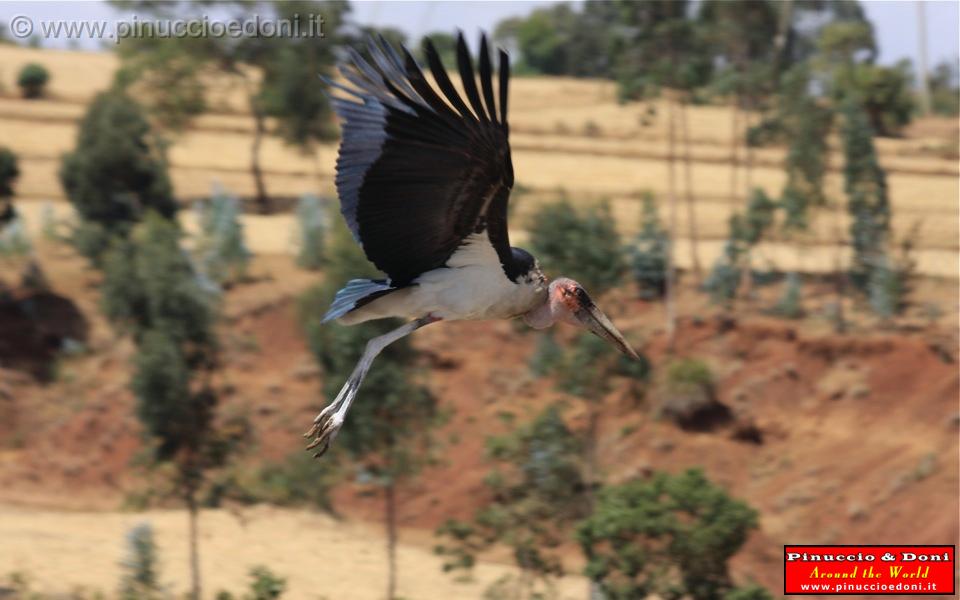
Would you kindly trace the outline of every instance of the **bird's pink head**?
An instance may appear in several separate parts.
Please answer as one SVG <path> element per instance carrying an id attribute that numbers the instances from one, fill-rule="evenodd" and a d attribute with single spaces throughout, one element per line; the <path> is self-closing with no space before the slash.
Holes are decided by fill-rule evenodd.
<path id="1" fill-rule="evenodd" d="M 554 280 L 549 284 L 546 301 L 540 306 L 523 315 L 525 322 L 532 327 L 539 329 L 549 327 L 558 322 L 565 322 L 588 330 L 611 343 L 626 355 L 639 360 L 639 356 L 609 319 L 596 305 L 581 285 L 572 279 L 562 277 Z"/>

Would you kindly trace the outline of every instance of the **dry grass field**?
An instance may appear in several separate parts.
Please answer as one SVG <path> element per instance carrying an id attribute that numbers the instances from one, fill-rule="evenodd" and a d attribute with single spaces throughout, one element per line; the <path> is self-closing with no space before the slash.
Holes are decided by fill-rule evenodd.
<path id="1" fill-rule="evenodd" d="M 527 193 L 515 199 L 517 237 L 521 239 L 525 219 L 542 201 L 557 197 L 562 190 L 575 202 L 609 201 L 623 233 L 632 235 L 639 225 L 640 199 L 646 190 L 655 195 L 662 217 L 667 218 L 666 104 L 656 102 L 652 118 L 643 104 L 618 104 L 613 83 L 557 78 L 515 78 L 511 93 L 512 140 L 517 181 Z M 7 94 L 0 99 L 0 142 L 20 154 L 23 173 L 17 189 L 28 220 L 37 228 L 38 202 L 64 200 L 57 176 L 60 155 L 72 149 L 77 122 L 92 94 L 109 86 L 117 61 L 112 54 L 33 50 L 8 46 L 0 48 L 0 81 Z M 919 272 L 939 277 L 958 276 L 960 181 L 957 162 L 958 124 L 955 120 L 930 119 L 914 124 L 902 139 L 879 139 L 877 143 L 888 177 L 896 235 L 902 238 L 915 228 Z M 721 250 L 731 212 L 742 206 L 752 185 L 776 196 L 784 183 L 782 147 L 758 149 L 749 156 L 752 166 L 748 174 L 742 150 L 736 175 L 729 157 L 733 132 L 731 110 L 721 105 L 690 108 L 690 175 L 703 262 L 709 265 Z M 200 117 L 193 128 L 176 139 L 171 151 L 172 175 L 177 193 L 186 200 L 208 195 L 215 182 L 240 196 L 252 195 L 253 183 L 249 173 L 251 124 L 241 92 L 224 80 L 211 91 L 214 113 Z M 827 190 L 834 205 L 819 212 L 807 234 L 790 240 L 773 240 L 759 249 L 764 259 L 784 270 L 827 271 L 837 262 L 836 241 L 844 238 L 848 226 L 843 204 L 839 140 L 831 140 L 834 152 Z M 307 156 L 271 137 L 264 143 L 262 157 L 269 193 L 291 198 L 309 192 L 332 195 L 336 145 L 323 145 Z M 27 102 L 15 97 L 14 74 L 27 61 L 41 62 L 51 71 L 50 99 Z M 273 252 L 289 250 L 289 217 L 258 220 L 249 227 L 254 251 Z M 678 259 L 680 266 L 690 266 L 686 208 L 678 210 Z M 686 173 L 677 163 L 678 195 L 683 198 Z"/>
<path id="2" fill-rule="evenodd" d="M 375 524 L 339 521 L 317 513 L 263 507 L 240 511 L 209 510 L 202 513 L 200 529 L 205 595 L 210 598 L 219 590 L 239 592 L 251 567 L 264 564 L 289 581 L 285 598 L 317 600 L 381 600 L 386 579 L 382 533 Z M 17 571 L 31 575 L 35 592 L 60 593 L 81 589 L 109 591 L 120 579 L 124 536 L 132 528 L 146 522 L 153 527 L 162 559 L 163 584 L 176 593 L 188 586 L 186 534 L 187 522 L 183 511 L 68 513 L 30 509 L 8 508 L 0 512 L 0 567 L 6 569 L 0 576 Z M 458 582 L 441 571 L 441 560 L 431 552 L 432 540 L 421 531 L 405 532 L 398 553 L 398 595 L 403 598 L 434 599 L 479 599 L 487 586 L 514 570 L 502 564 L 481 562 L 470 582 Z M 579 577 L 567 577 L 560 583 L 558 600 L 581 598 L 588 584 Z"/>

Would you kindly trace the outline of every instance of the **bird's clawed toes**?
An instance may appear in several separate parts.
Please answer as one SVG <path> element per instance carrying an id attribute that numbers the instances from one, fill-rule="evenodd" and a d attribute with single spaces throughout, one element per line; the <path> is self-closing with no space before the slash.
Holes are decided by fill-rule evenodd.
<path id="1" fill-rule="evenodd" d="M 317 416 L 312 426 L 303 436 L 311 440 L 306 449 L 309 450 L 315 450 L 314 457 L 319 458 L 326 452 L 338 433 L 343 423 L 343 418 L 337 411 L 329 410 L 335 406 L 331 405 Z"/>

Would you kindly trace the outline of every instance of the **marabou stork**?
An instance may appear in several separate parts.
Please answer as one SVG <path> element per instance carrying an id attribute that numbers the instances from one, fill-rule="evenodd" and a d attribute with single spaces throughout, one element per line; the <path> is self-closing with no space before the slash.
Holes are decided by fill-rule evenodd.
<path id="1" fill-rule="evenodd" d="M 349 86 L 326 80 L 329 85 L 347 96 L 332 96 L 333 107 L 343 124 L 336 179 L 342 215 L 369 260 L 388 276 L 385 280 L 353 279 L 338 293 L 323 320 L 350 325 L 373 319 L 396 317 L 413 319 L 403 326 L 369 341 L 359 362 L 335 399 L 318 415 L 305 437 L 313 439 L 307 448 L 322 456 L 337 434 L 375 357 L 388 345 L 426 325 L 444 320 L 510 319 L 521 316 L 533 328 L 545 328 L 562 321 L 585 327 L 634 359 L 639 356 L 578 283 L 565 277 L 548 281 L 530 252 L 510 246 L 507 223 L 507 203 L 514 182 L 507 118 L 509 68 L 508 55 L 499 49 L 499 107 L 495 98 L 492 67 L 486 36 L 481 36 L 479 54 L 479 90 L 468 48 L 461 32 L 457 41 L 457 63 L 468 105 L 454 87 L 432 43 L 426 45 L 426 58 L 440 95 L 428 81 L 415 59 L 401 46 L 402 57 L 384 40 L 369 42 L 370 63 L 351 48 L 350 63 L 338 66 Z"/>

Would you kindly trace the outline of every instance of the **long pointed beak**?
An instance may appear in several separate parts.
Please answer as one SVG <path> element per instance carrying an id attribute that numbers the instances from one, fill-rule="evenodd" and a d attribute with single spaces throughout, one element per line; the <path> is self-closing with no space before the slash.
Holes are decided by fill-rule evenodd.
<path id="1" fill-rule="evenodd" d="M 620 352 L 636 360 L 642 360 L 638 353 L 634 350 L 605 314 L 601 311 L 585 293 L 579 298 L 580 306 L 574 313 L 575 317 L 594 334 L 616 346 Z"/>

